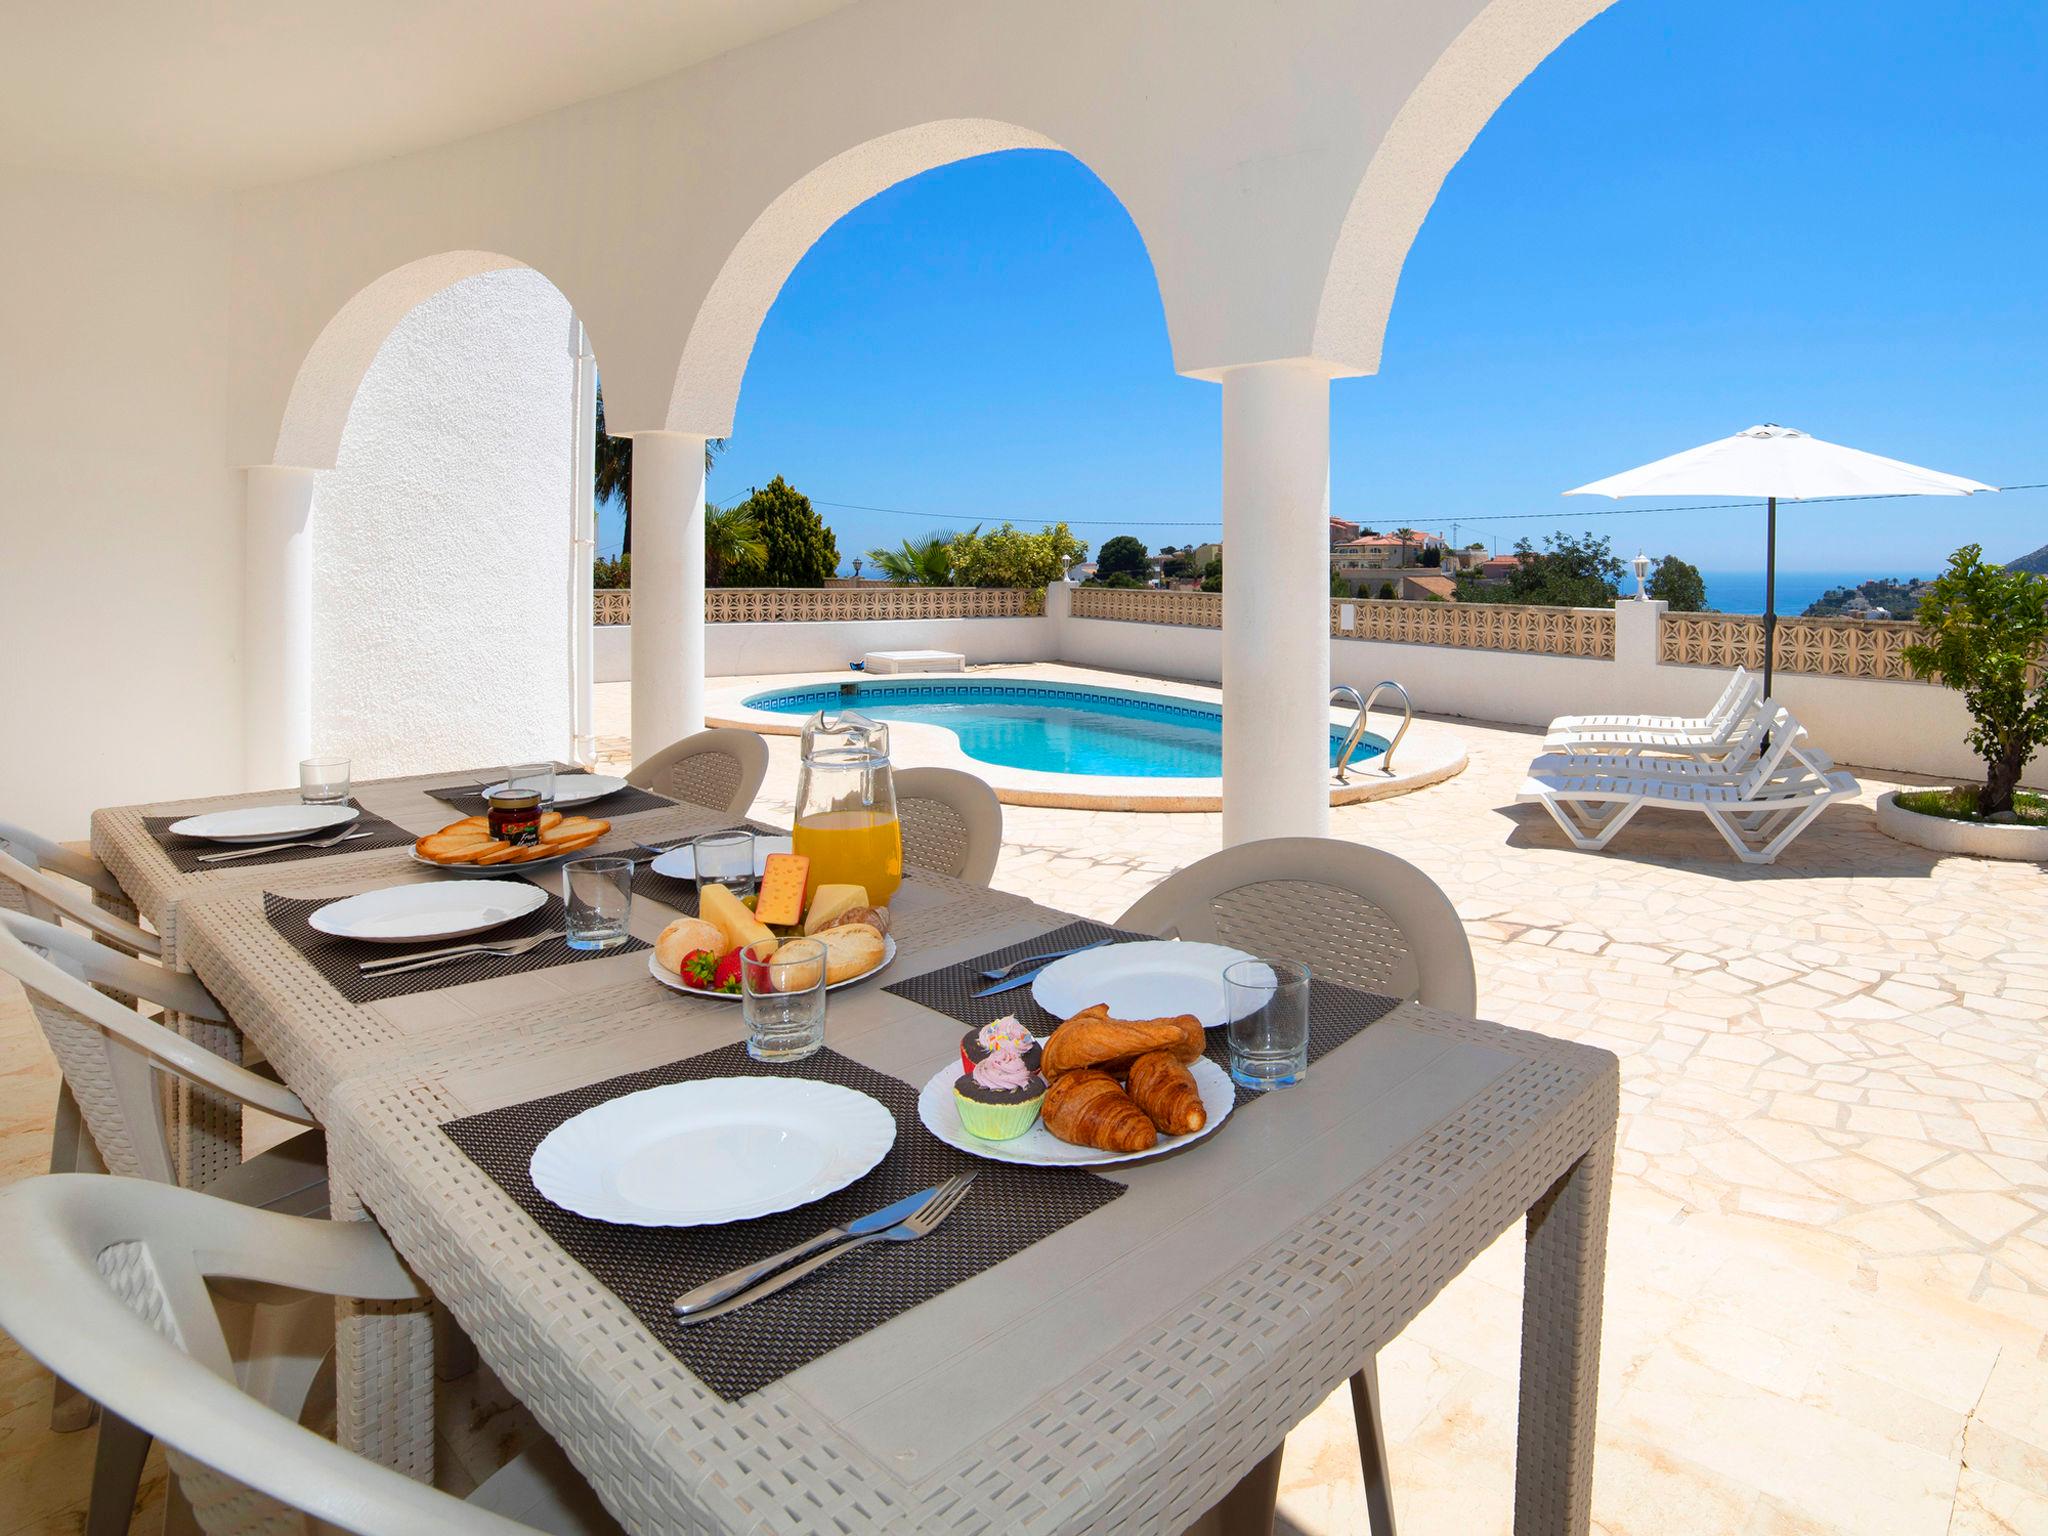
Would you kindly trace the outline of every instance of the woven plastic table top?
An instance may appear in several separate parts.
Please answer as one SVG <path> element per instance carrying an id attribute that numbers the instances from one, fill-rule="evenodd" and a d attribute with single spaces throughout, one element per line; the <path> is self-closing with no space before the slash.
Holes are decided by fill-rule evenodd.
<path id="1" fill-rule="evenodd" d="M 610 819 L 643 811 L 669 808 L 678 803 L 669 798 L 629 785 L 596 800 L 562 808 L 563 814 Z M 428 794 L 464 816 L 485 814 L 488 807 L 482 791 L 494 779 L 487 773 L 482 784 L 450 785 L 427 790 Z M 573 784 L 576 779 L 587 775 L 566 772 L 558 774 L 558 784 Z"/>
<path id="2" fill-rule="evenodd" d="M 156 841 L 175 870 L 182 874 L 201 874 L 229 865 L 245 867 L 290 863 L 413 845 L 417 835 L 365 809 L 352 800 L 363 813 L 347 826 L 348 840 L 328 847 L 316 846 L 322 838 L 303 839 L 291 846 L 260 853 L 249 853 L 214 863 L 204 862 L 208 857 L 235 852 L 235 845 L 173 833 L 170 828 L 184 818 L 176 815 L 143 818 L 143 826 Z"/>

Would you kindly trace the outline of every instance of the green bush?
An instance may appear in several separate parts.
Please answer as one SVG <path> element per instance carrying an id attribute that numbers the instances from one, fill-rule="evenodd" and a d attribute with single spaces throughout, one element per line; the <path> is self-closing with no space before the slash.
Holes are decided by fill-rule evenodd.
<path id="1" fill-rule="evenodd" d="M 732 511 L 750 522 L 764 556 L 754 583 L 766 587 L 819 588 L 837 572 L 840 559 L 835 537 L 807 499 L 778 475 Z"/>
<path id="2" fill-rule="evenodd" d="M 631 553 L 623 553 L 615 557 L 597 557 L 593 562 L 593 587 L 598 590 L 631 589 L 630 569 Z"/>
<path id="3" fill-rule="evenodd" d="M 1905 647 L 1905 661 L 1917 677 L 1936 678 L 1959 691 L 1975 723 L 1966 740 L 1986 762 L 1986 780 L 1978 799 L 1979 814 L 1986 817 L 2013 812 L 2015 790 L 2026 764 L 2048 739 L 2048 680 L 2031 671 L 2041 665 L 2048 642 L 2048 578 L 1984 563 L 1979 544 L 1958 549 L 1921 601 L 1917 617 L 1929 640 Z"/>
<path id="4" fill-rule="evenodd" d="M 955 584 L 978 587 L 1040 590 L 1063 577 L 1066 565 L 1083 560 L 1088 546 L 1073 536 L 1063 521 L 1035 533 L 1022 532 L 1006 521 L 996 529 L 958 535 L 950 546 Z"/>
<path id="5" fill-rule="evenodd" d="M 1700 612 L 1705 610 L 1706 596 L 1703 578 L 1695 566 L 1673 555 L 1658 559 L 1645 588 L 1650 598 L 1664 601 L 1672 612 Z"/>

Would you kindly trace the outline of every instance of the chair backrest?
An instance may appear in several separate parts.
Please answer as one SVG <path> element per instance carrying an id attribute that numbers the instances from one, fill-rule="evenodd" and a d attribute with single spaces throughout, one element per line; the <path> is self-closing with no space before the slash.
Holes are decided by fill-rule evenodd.
<path id="1" fill-rule="evenodd" d="M 1760 691 L 1762 683 L 1744 667 L 1737 666 L 1722 694 L 1704 719 L 1707 727 L 1717 729 L 1727 724 L 1748 707 Z"/>
<path id="2" fill-rule="evenodd" d="M 1743 769 L 1739 793 L 1742 799 L 1753 799 L 1768 780 L 1780 771 L 1786 758 L 1803 732 L 1803 728 L 1786 708 L 1766 702 L 1743 739 L 1749 751 L 1738 764 L 1738 751 L 1732 749 L 1726 762 L 1729 767 Z"/>
<path id="3" fill-rule="evenodd" d="M 222 1018 L 219 1008 L 192 978 L 122 956 L 80 934 L 10 911 L 0 911 L 0 971 L 20 981 L 106 1168 L 113 1174 L 176 1182 L 156 1074 L 165 1071 L 306 1126 L 316 1123 L 296 1096 L 278 1084 L 227 1061 L 94 988 L 106 986 L 201 1017 Z"/>
<path id="4" fill-rule="evenodd" d="M 1476 1013 L 1476 979 L 1469 939 L 1447 896 L 1421 869 L 1382 849 L 1331 839 L 1277 837 L 1228 848 L 1174 873 L 1126 911 L 1118 926 L 1156 935 L 1227 944 L 1257 954 L 1305 961 L 1317 976 L 1467 1016 Z"/>
<path id="5" fill-rule="evenodd" d="M 0 852 L 9 854 L 32 868 L 46 871 L 86 885 L 97 893 L 126 903 L 127 898 L 109 870 L 95 858 L 75 851 L 26 827 L 0 820 Z M 6 900 L 4 893 L 0 893 L 0 903 Z"/>
<path id="6" fill-rule="evenodd" d="M 1001 850 L 1003 818 L 1001 805 L 992 788 L 976 776 L 952 769 L 923 767 L 896 770 L 894 780 L 906 864 L 931 870 L 981 886 L 989 885 Z"/>
<path id="7" fill-rule="evenodd" d="M 0 842 L 0 909 L 12 910 L 55 923 L 67 917 L 127 953 L 155 956 L 161 953 L 159 937 L 104 909 L 77 887 L 52 876 L 36 863 L 18 858 Z"/>
<path id="8" fill-rule="evenodd" d="M 765 776 L 769 759 L 766 743 L 757 733 L 729 728 L 712 728 L 690 735 L 638 762 L 625 777 L 637 787 L 723 812 L 736 818 L 747 816 Z"/>
<path id="9" fill-rule="evenodd" d="M 28 1179 L 0 1192 L 0 1251 L 7 1254 L 7 1284 L 0 1287 L 0 1325 L 31 1355 L 112 1412 L 161 1440 L 202 1529 L 299 1536 L 335 1528 L 384 1536 L 531 1536 L 531 1528 L 479 1509 L 355 1455 L 296 1423 L 304 1382 L 295 1372 L 269 1373 L 237 1359 L 208 1283 L 225 1281 L 234 1306 L 264 1314 L 311 1293 L 385 1301 L 416 1301 L 423 1295 L 374 1224 L 286 1217 L 169 1186 L 90 1175 L 52 1175 Z M 264 1336 L 254 1325 L 232 1329 L 236 1338 Z"/>

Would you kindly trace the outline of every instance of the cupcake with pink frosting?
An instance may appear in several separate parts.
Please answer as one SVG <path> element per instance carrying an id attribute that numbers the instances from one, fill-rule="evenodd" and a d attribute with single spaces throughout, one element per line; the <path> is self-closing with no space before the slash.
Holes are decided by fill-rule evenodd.
<path id="1" fill-rule="evenodd" d="M 999 1051 L 1010 1050 L 1021 1056 L 1027 1069 L 1035 1073 L 1041 1069 L 1042 1043 L 1013 1016 L 1007 1016 L 974 1030 L 969 1030 L 963 1038 L 961 1052 L 963 1072 L 971 1074 L 977 1065 Z"/>
<path id="2" fill-rule="evenodd" d="M 955 1081 L 955 1102 L 962 1126 L 972 1136 L 989 1141 L 1009 1140 L 1024 1135 L 1037 1120 L 1048 1085 L 1026 1062 L 1021 1051 L 1006 1047 L 993 1050 Z"/>

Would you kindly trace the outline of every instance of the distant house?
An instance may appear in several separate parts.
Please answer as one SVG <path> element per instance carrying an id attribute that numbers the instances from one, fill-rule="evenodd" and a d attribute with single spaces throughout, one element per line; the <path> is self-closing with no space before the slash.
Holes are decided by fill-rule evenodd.
<path id="1" fill-rule="evenodd" d="M 1333 573 L 1355 584 L 1356 579 L 1369 573 L 1391 572 L 1419 566 L 1424 549 L 1435 548 L 1441 551 L 1446 547 L 1442 534 L 1419 532 L 1405 544 L 1389 534 L 1355 538 L 1331 549 L 1331 565 Z"/>
<path id="2" fill-rule="evenodd" d="M 1332 516 L 1328 518 L 1329 528 L 1329 544 L 1332 549 L 1357 539 L 1361 531 L 1361 525 Z"/>
<path id="3" fill-rule="evenodd" d="M 1453 599 L 1456 591 L 1455 578 L 1435 573 L 1404 573 L 1400 577 L 1398 587 L 1400 597 L 1406 600 Z"/>
<path id="4" fill-rule="evenodd" d="M 1511 555 L 1498 555 L 1487 558 L 1479 567 L 1479 574 L 1482 584 L 1495 585 L 1506 583 L 1520 564 L 1519 556 Z"/>

